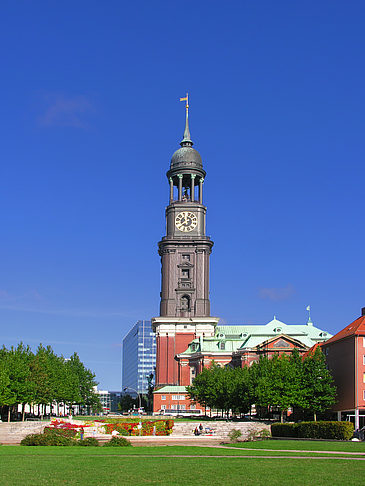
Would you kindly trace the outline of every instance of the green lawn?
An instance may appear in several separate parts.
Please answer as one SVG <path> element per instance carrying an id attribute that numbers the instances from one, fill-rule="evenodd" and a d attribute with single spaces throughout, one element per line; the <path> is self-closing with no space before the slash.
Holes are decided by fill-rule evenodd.
<path id="1" fill-rule="evenodd" d="M 275 458 L 271 459 L 260 456 L 252 458 L 246 457 L 251 451 L 193 447 L 171 446 L 116 448 L 36 447 L 2 446 L 0 450 L 0 485 L 32 485 L 39 484 L 62 485 L 139 485 L 144 484 L 173 485 L 230 485 L 234 484 L 257 485 L 328 485 L 357 485 L 364 470 L 364 461 L 321 458 L 314 460 L 310 458 L 300 459 Z M 175 455 L 190 455 L 193 457 L 172 457 Z M 252 451 L 263 455 L 264 451 Z M 264 455 L 280 454 L 271 452 Z"/>
<path id="2" fill-rule="evenodd" d="M 284 449 L 285 450 L 327 451 L 356 452 L 365 453 L 365 442 L 334 442 L 330 441 L 284 440 L 262 440 L 264 441 L 246 442 L 241 442 L 233 444 L 226 444 L 227 446 L 241 448 L 267 449 L 274 450 Z"/>

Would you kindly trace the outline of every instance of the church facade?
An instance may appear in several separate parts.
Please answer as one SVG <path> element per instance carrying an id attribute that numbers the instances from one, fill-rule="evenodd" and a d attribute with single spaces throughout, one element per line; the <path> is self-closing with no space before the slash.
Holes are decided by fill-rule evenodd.
<path id="1" fill-rule="evenodd" d="M 152 326 L 156 334 L 156 369 L 154 399 L 154 413 L 164 410 L 176 410 L 201 409 L 200 404 L 191 403 L 186 394 L 185 388 L 204 367 L 209 366 L 212 361 L 222 366 L 248 366 L 262 355 L 271 356 L 276 353 L 291 353 L 295 347 L 303 354 L 316 343 L 326 341 L 331 335 L 315 327 L 310 320 L 304 325 L 288 325 L 275 319 L 262 326 L 219 326 L 219 318 L 210 316 L 209 283 L 209 260 L 214 242 L 206 234 L 206 221 L 207 209 L 203 201 L 203 191 L 206 175 L 199 152 L 194 149 L 190 135 L 188 115 L 188 100 L 186 96 L 186 118 L 184 136 L 179 149 L 173 154 L 167 176 L 169 184 L 169 204 L 166 209 L 166 234 L 158 244 L 161 266 L 160 316 L 151 319 Z"/>

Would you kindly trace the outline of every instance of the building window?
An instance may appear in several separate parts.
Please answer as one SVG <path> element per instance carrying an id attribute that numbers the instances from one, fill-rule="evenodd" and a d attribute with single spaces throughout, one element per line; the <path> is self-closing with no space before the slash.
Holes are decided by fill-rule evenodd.
<path id="1" fill-rule="evenodd" d="M 219 343 L 219 349 L 221 350 L 225 350 L 225 341 L 224 343 L 223 341 Z"/>
<path id="2" fill-rule="evenodd" d="M 365 373 L 363 373 L 363 383 L 365 383 Z"/>
<path id="3" fill-rule="evenodd" d="M 166 400 L 166 395 L 161 395 L 161 400 Z"/>
<path id="4" fill-rule="evenodd" d="M 166 410 L 166 405 L 161 405 L 161 410 Z"/>
<path id="5" fill-rule="evenodd" d="M 171 409 L 174 410 L 178 409 L 177 408 L 177 406 L 178 405 L 175 404 L 171 405 Z"/>
<path id="6" fill-rule="evenodd" d="M 363 355 L 363 365 L 365 365 L 365 355 Z"/>
<path id="7" fill-rule="evenodd" d="M 363 392 L 363 399 L 365 402 L 365 389 Z"/>
<path id="8" fill-rule="evenodd" d="M 182 260 L 186 261 L 190 261 L 190 255 L 188 254 L 183 254 L 182 256 Z"/>
<path id="9" fill-rule="evenodd" d="M 181 310 L 186 310 L 186 311 L 190 310 L 190 297 L 187 295 L 185 295 L 181 297 Z"/>
<path id="10" fill-rule="evenodd" d="M 190 404 L 190 410 L 196 410 L 196 405 L 192 404 L 191 406 Z"/>
<path id="11" fill-rule="evenodd" d="M 182 277 L 185 278 L 190 278 L 190 270 L 188 269 L 182 269 Z"/>
<path id="12" fill-rule="evenodd" d="M 185 395 L 173 395 L 172 398 L 172 400 L 185 400 Z"/>
<path id="13" fill-rule="evenodd" d="M 363 347 L 365 347 L 365 337 L 363 337 Z"/>

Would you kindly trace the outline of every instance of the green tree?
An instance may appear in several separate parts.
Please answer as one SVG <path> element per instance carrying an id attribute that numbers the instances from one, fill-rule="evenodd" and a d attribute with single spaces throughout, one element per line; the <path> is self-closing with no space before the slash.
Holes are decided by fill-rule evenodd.
<path id="1" fill-rule="evenodd" d="M 77 353 L 74 353 L 70 358 L 67 363 L 69 368 L 73 374 L 77 377 L 77 399 L 76 404 L 83 405 L 89 407 L 94 411 L 100 411 L 102 408 L 99 397 L 94 391 L 94 387 L 96 387 L 97 383 L 95 379 L 95 374 L 91 370 L 87 369 L 81 361 Z"/>
<path id="2" fill-rule="evenodd" d="M 215 372 L 217 365 L 212 362 L 211 366 L 203 369 L 194 379 L 191 386 L 186 387 L 188 395 L 190 399 L 201 404 L 206 407 L 215 408 L 216 403 L 215 392 L 215 385 L 214 380 Z"/>
<path id="3" fill-rule="evenodd" d="M 9 356 L 9 352 L 4 346 L 0 351 L 0 405 L 2 409 L 5 409 L 4 414 L 7 410 L 7 418 L 10 422 L 11 407 L 16 403 L 16 395 L 11 387 L 10 368 L 11 368 Z"/>
<path id="4" fill-rule="evenodd" d="M 118 405 L 118 408 L 120 411 L 127 412 L 133 408 L 138 406 L 138 398 L 134 398 L 129 394 L 123 394 Z"/>
<path id="5" fill-rule="evenodd" d="M 256 365 L 255 363 L 254 371 L 257 380 L 256 389 L 257 400 L 256 404 L 260 406 L 279 408 L 281 419 L 283 422 L 283 412 L 296 404 L 300 403 L 302 394 L 301 383 L 301 377 L 298 367 L 294 361 L 290 359 L 286 354 L 279 356 L 275 355 L 271 360 L 263 356 Z"/>
<path id="6" fill-rule="evenodd" d="M 50 346 L 44 347 L 41 343 L 37 349 L 35 356 L 31 364 L 32 379 L 35 385 L 35 401 L 40 407 L 41 415 L 44 415 L 46 404 L 52 404 L 56 396 L 57 378 L 57 361 L 56 356 Z"/>
<path id="7" fill-rule="evenodd" d="M 232 402 L 231 406 L 232 410 L 241 413 L 239 414 L 244 414 L 250 411 L 251 406 L 254 402 L 252 396 L 250 392 L 250 369 L 246 366 L 242 368 L 236 368 L 232 370 L 233 389 Z"/>
<path id="8" fill-rule="evenodd" d="M 301 405 L 304 409 L 313 412 L 315 422 L 317 418 L 317 413 L 326 411 L 336 402 L 336 389 L 333 378 L 326 365 L 325 357 L 320 348 L 317 348 L 314 353 L 310 353 L 303 361 L 303 400 Z"/>

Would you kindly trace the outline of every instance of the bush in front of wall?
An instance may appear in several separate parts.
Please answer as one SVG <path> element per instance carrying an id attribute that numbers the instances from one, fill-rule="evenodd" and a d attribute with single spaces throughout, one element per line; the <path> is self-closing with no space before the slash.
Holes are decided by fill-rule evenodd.
<path id="1" fill-rule="evenodd" d="M 102 446 L 107 447 L 123 447 L 132 446 L 131 442 L 125 438 L 124 437 L 120 437 L 114 436 L 116 437 L 113 437 L 107 442 Z"/>
<path id="2" fill-rule="evenodd" d="M 272 437 L 285 437 L 300 438 L 323 439 L 348 440 L 352 437 L 354 429 L 352 422 L 328 421 L 307 421 L 309 422 L 293 423 L 273 423 L 271 426 L 271 431 Z"/>
<path id="3" fill-rule="evenodd" d="M 65 437 L 59 435 L 37 434 L 30 434 L 21 441 L 20 445 L 25 446 L 71 446 L 75 445 L 75 440 L 71 438 Z"/>
<path id="4" fill-rule="evenodd" d="M 87 438 L 77 441 L 77 445 L 79 446 L 83 446 L 90 447 L 88 446 L 94 447 L 98 447 L 99 445 L 99 443 L 97 439 L 93 437 L 87 437 Z"/>

